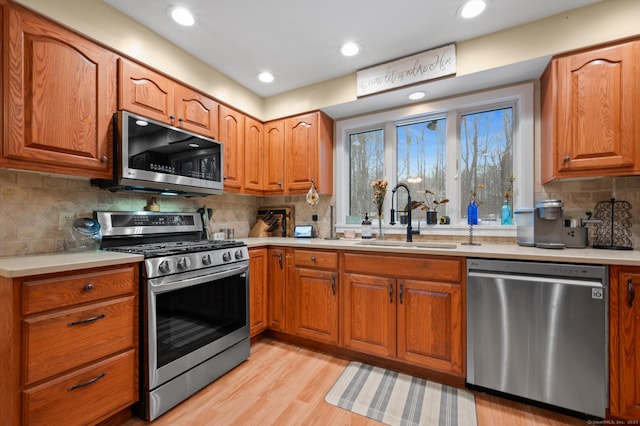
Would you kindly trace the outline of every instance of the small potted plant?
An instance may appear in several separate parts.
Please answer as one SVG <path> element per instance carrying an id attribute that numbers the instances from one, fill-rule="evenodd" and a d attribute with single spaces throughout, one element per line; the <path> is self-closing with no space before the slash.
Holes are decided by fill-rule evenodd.
<path id="1" fill-rule="evenodd" d="M 412 210 L 421 206 L 421 210 L 426 210 L 426 224 L 438 224 L 438 218 L 437 207 L 442 204 L 446 204 L 449 200 L 445 198 L 438 200 L 435 197 L 435 193 L 430 190 L 425 190 L 425 201 L 418 201 L 412 202 Z"/>

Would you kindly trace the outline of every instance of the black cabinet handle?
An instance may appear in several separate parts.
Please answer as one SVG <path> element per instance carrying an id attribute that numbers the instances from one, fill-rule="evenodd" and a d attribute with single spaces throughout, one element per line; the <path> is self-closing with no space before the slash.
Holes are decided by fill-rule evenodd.
<path id="1" fill-rule="evenodd" d="M 91 283 L 87 283 L 83 288 L 83 289 L 85 292 L 89 292 L 95 289 L 94 285 Z"/>
<path id="2" fill-rule="evenodd" d="M 389 285 L 389 299 L 390 303 L 393 303 L 393 285 L 391 282 Z"/>
<path id="3" fill-rule="evenodd" d="M 106 376 L 106 372 L 103 372 L 94 378 L 86 382 L 81 383 L 70 387 L 68 389 L 69 392 L 82 387 L 88 386 L 96 382 Z"/>
<path id="4" fill-rule="evenodd" d="M 635 297 L 635 290 L 633 285 L 633 281 L 630 277 L 627 281 L 628 289 L 628 306 L 631 307 L 633 306 L 633 302 Z"/>
<path id="5" fill-rule="evenodd" d="M 106 314 L 101 314 L 96 316 L 82 320 L 72 322 L 68 323 L 68 326 L 72 326 L 90 323 L 106 317 Z"/>
<path id="6" fill-rule="evenodd" d="M 280 252 L 278 259 L 279 268 L 282 270 L 283 268 L 283 257 L 281 253 Z"/>
<path id="7" fill-rule="evenodd" d="M 403 302 L 403 284 L 400 284 L 399 291 L 399 301 L 401 305 Z"/>
<path id="8" fill-rule="evenodd" d="M 336 281 L 335 276 L 332 276 L 332 283 L 331 281 L 332 292 L 335 297 L 336 294 Z"/>

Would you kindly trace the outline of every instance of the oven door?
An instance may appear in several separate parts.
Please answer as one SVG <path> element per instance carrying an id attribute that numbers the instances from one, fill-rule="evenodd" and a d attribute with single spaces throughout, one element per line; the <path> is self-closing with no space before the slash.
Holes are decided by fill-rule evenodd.
<path id="1" fill-rule="evenodd" d="M 147 342 L 145 360 L 145 378 L 143 386 L 148 390 L 154 389 L 244 339 L 249 338 L 249 311 L 248 262 L 241 262 L 231 265 L 215 268 L 205 275 L 198 271 L 147 280 L 146 291 L 146 308 L 143 316 L 146 320 L 142 331 L 147 334 L 142 342 Z"/>

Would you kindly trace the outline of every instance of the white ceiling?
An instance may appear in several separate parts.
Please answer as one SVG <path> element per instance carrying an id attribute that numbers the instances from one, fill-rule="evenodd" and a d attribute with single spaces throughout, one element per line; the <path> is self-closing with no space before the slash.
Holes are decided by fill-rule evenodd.
<path id="1" fill-rule="evenodd" d="M 464 22 L 455 15 L 464 0 L 313 0 L 279 0 L 263 1 L 239 0 L 102 0 L 192 54 L 258 95 L 267 97 L 333 78 L 353 73 L 358 70 L 453 42 L 458 42 L 542 18 L 599 1 L 595 0 L 489 0 L 486 12 L 478 18 Z M 171 21 L 166 10 L 173 5 L 187 6 L 194 13 L 197 23 L 191 27 L 181 27 Z M 361 46 L 361 54 L 351 58 L 343 57 L 339 52 L 340 45 L 347 40 L 357 41 Z M 276 80 L 269 84 L 259 82 L 256 77 L 258 73 L 265 70 L 272 72 Z M 528 69 L 519 71 L 527 75 L 539 72 L 544 65 L 531 60 Z M 369 99 L 364 104 L 382 102 L 384 107 L 392 106 L 393 102 Z M 338 108 L 333 114 L 353 114 L 355 110 L 340 112 Z"/>

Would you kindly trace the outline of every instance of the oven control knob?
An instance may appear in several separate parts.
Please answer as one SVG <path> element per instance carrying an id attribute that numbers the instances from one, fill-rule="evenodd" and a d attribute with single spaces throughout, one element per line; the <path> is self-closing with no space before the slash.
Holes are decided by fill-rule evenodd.
<path id="1" fill-rule="evenodd" d="M 170 272 L 171 270 L 170 265 L 168 260 L 162 260 L 158 266 L 158 269 L 161 273 L 166 274 Z"/>
<path id="2" fill-rule="evenodd" d="M 212 259 L 210 254 L 207 254 L 203 256 L 202 260 L 202 264 L 205 265 L 211 265 L 212 263 Z"/>
<path id="3" fill-rule="evenodd" d="M 178 259 L 177 265 L 178 269 L 183 270 L 187 269 L 190 265 L 190 261 L 189 258 L 185 257 Z"/>
<path id="4" fill-rule="evenodd" d="M 223 261 L 227 262 L 231 260 L 231 253 L 227 251 L 227 252 L 224 253 L 222 258 L 223 260 Z"/>
<path id="5" fill-rule="evenodd" d="M 243 254 L 241 250 L 239 250 L 235 252 L 235 259 L 238 260 L 243 258 Z"/>

